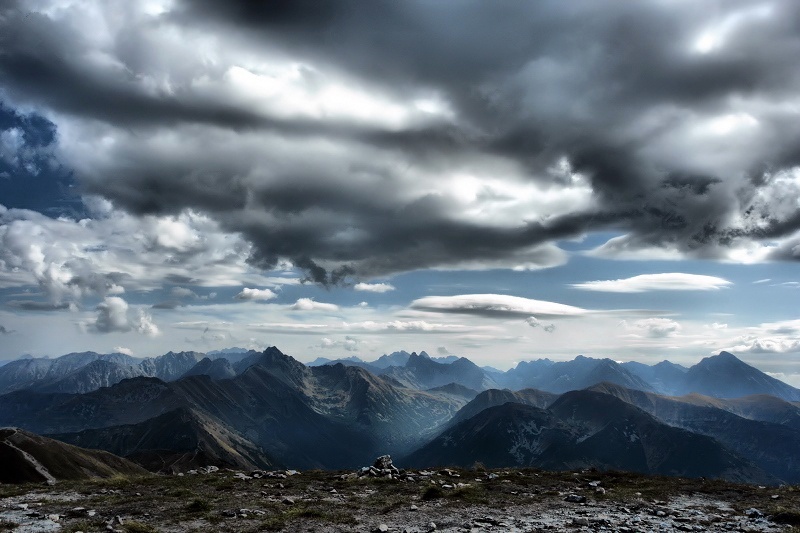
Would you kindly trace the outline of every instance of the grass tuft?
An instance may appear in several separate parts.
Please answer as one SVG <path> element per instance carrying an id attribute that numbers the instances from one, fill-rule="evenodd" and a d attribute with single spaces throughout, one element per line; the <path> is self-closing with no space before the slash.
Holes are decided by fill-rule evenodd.
<path id="1" fill-rule="evenodd" d="M 429 501 L 441 498 L 444 496 L 443 490 L 437 486 L 428 486 L 423 492 L 421 496 L 422 500 Z"/>
<path id="2" fill-rule="evenodd" d="M 123 526 L 126 533 L 159 533 L 157 528 L 141 522 L 132 521 L 128 521 Z"/>
<path id="3" fill-rule="evenodd" d="M 202 513 L 207 512 L 211 510 L 211 506 L 205 499 L 197 498 L 187 505 L 185 509 L 190 513 Z"/>

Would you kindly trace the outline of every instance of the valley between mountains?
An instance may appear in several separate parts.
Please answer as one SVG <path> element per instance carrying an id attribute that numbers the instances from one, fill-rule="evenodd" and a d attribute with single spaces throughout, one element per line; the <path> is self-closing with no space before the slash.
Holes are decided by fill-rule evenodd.
<path id="1" fill-rule="evenodd" d="M 232 349 L 209 353 L 181 352 L 143 360 L 120 354 L 75 353 L 52 359 L 20 359 L 0 366 L 0 426 L 20 428 L 29 440 L 42 436 L 86 449 L 101 450 L 129 460 L 127 468 L 174 474 L 208 466 L 243 470 L 308 469 L 354 469 L 371 464 L 375 457 L 390 453 L 399 468 L 457 467 L 532 468 L 559 471 L 588 469 L 723 480 L 769 486 L 800 484 L 800 391 L 723 352 L 688 368 L 665 361 L 653 366 L 580 356 L 566 363 L 543 360 L 522 363 L 506 372 L 479 366 L 464 358 L 433 358 L 424 353 L 395 352 L 371 362 L 351 359 L 304 364 L 274 347 L 261 352 Z M 9 436 L 4 453 L 21 458 Z M 47 481 L 28 468 L 31 481 Z"/>

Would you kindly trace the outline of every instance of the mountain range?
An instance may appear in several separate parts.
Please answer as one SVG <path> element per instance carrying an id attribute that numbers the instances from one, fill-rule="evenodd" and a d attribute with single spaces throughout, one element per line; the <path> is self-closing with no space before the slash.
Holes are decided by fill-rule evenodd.
<path id="1" fill-rule="evenodd" d="M 312 368 L 341 365 L 361 368 L 376 376 L 381 376 L 407 388 L 424 390 L 455 383 L 476 391 L 507 388 L 513 390 L 528 388 L 557 393 L 583 389 L 602 382 L 613 383 L 627 388 L 670 395 L 700 394 L 721 398 L 735 398 L 749 395 L 766 394 L 789 401 L 800 401 L 800 390 L 767 375 L 726 352 L 706 358 L 689 368 L 666 361 L 651 366 L 636 362 L 619 363 L 608 358 L 596 359 L 580 355 L 571 361 L 555 362 L 548 359 L 521 362 L 505 373 L 489 367 L 479 367 L 467 358 L 452 356 L 432 357 L 423 351 L 419 353 L 398 351 L 368 362 L 355 357 L 333 360 L 319 358 L 306 366 Z M 216 380 L 232 378 L 241 373 L 260 358 L 260 352 L 237 347 L 209 352 L 170 352 L 154 358 L 138 359 L 121 353 L 103 354 L 92 352 L 71 353 L 57 358 L 22 358 L 0 366 L 0 394 L 26 389 L 46 392 L 85 393 L 120 382 L 124 379 L 141 376 L 158 378 L 164 381 L 173 381 L 186 376 L 207 375 Z"/>
<path id="2" fill-rule="evenodd" d="M 164 381 L 171 381 L 181 377 L 205 359 L 223 361 L 228 364 L 238 362 L 252 354 L 248 351 L 226 353 L 170 352 L 154 358 L 139 359 L 121 353 L 101 354 L 90 352 L 71 353 L 55 358 L 24 358 L 9 362 L 0 368 L 0 394 L 23 389 L 29 389 L 45 392 L 85 393 L 120 382 L 124 379 L 140 376 L 156 377 Z M 213 369 L 219 371 L 217 367 L 209 365 Z"/>
<path id="3" fill-rule="evenodd" d="M 372 362 L 351 359 L 306 365 L 272 347 L 262 352 L 234 349 L 212 353 L 182 352 L 141 360 L 122 354 L 75 353 L 53 359 L 23 359 L 0 366 L 0 425 L 14 426 L 79 446 L 110 451 L 155 471 L 179 471 L 209 465 L 243 468 L 349 468 L 368 464 L 374 456 L 388 453 L 400 458 L 400 464 L 419 466 L 457 465 L 526 466 L 557 469 L 585 468 L 620 469 L 659 474 L 715 477 L 761 483 L 800 482 L 800 409 L 800 391 L 763 373 L 725 351 L 688 368 L 666 362 L 651 366 L 580 356 L 566 363 L 543 360 L 521 363 L 505 373 L 476 365 L 464 357 L 433 358 L 424 353 L 395 352 Z"/>

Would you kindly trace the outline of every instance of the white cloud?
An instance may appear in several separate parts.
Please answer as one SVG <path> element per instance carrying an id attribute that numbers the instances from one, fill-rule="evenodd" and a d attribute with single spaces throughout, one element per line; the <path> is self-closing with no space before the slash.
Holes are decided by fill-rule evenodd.
<path id="1" fill-rule="evenodd" d="M 698 291 L 717 290 L 733 285 L 729 280 L 713 276 L 679 273 L 661 273 L 640 275 L 628 278 L 613 280 L 603 280 L 572 284 L 571 286 L 578 289 L 605 292 L 634 293 L 663 290 L 672 291 Z"/>
<path id="2" fill-rule="evenodd" d="M 249 324 L 248 328 L 276 333 L 309 333 L 328 334 L 353 332 L 366 333 L 463 333 L 490 328 L 453 324 L 435 323 L 422 320 L 396 320 L 378 321 L 366 320 L 357 322 L 345 322 L 322 324 L 295 322 L 270 322 Z"/>
<path id="3" fill-rule="evenodd" d="M 551 323 L 549 324 L 544 324 L 535 317 L 531 316 L 525 319 L 527 324 L 533 328 L 537 328 L 541 327 L 544 331 L 549 332 L 553 332 L 555 329 L 555 325 Z"/>
<path id="4" fill-rule="evenodd" d="M 623 320 L 623 326 L 630 330 L 638 331 L 650 338 L 664 338 L 676 335 L 683 328 L 680 324 L 674 320 L 663 318 L 646 318 L 629 323 Z"/>
<path id="5" fill-rule="evenodd" d="M 331 326 L 326 324 L 316 324 L 289 322 L 290 323 L 278 322 L 251 323 L 247 327 L 252 329 L 280 333 L 292 333 L 327 332 L 335 329 L 335 326 Z"/>
<path id="6" fill-rule="evenodd" d="M 800 353 L 800 340 L 796 339 L 790 339 L 779 337 L 760 337 L 762 338 L 745 339 L 739 344 L 725 348 L 726 351 L 741 354 L 775 354 Z"/>
<path id="7" fill-rule="evenodd" d="M 422 320 L 405 321 L 401 320 L 394 320 L 385 322 L 367 321 L 352 323 L 345 323 L 344 328 L 350 330 L 360 330 L 372 332 L 378 332 L 383 331 L 387 332 L 410 333 L 434 333 L 461 332 L 473 330 L 474 328 L 458 324 L 450 324 L 432 323 Z"/>
<path id="8" fill-rule="evenodd" d="M 252 248 L 240 235 L 225 232 L 207 216 L 188 210 L 178 215 L 136 217 L 114 209 L 109 202 L 95 198 L 87 198 L 86 203 L 94 218 L 74 220 L 65 217 L 53 218 L 34 211 L 0 208 L 0 287 L 38 287 L 52 303 L 76 302 L 90 295 L 102 296 L 120 294 L 134 290 L 149 290 L 161 288 L 165 283 L 179 283 L 206 287 L 239 286 L 246 282 L 270 286 L 300 283 L 297 278 L 265 276 L 246 263 Z M 193 291 L 185 287 L 175 287 L 172 296 L 192 297 Z"/>
<path id="9" fill-rule="evenodd" d="M 342 340 L 334 340 L 327 337 L 322 338 L 320 344 L 315 347 L 326 349 L 342 349 L 351 352 L 355 352 L 359 350 L 360 346 L 360 341 L 354 337 L 347 336 Z"/>
<path id="10" fill-rule="evenodd" d="M 170 294 L 174 297 L 179 298 L 198 298 L 198 296 L 195 292 L 190 289 L 183 287 L 174 287 L 170 290 Z"/>
<path id="11" fill-rule="evenodd" d="M 243 290 L 233 297 L 238 300 L 257 301 L 261 301 L 270 300 L 276 298 L 277 294 L 268 289 L 247 288 L 243 288 Z"/>
<path id="12" fill-rule="evenodd" d="M 130 356 L 133 356 L 133 352 L 130 348 L 119 346 L 117 346 L 113 348 L 114 353 L 119 353 Z"/>
<path id="13" fill-rule="evenodd" d="M 290 309 L 301 311 L 320 311 L 333 312 L 339 310 L 339 306 L 334 304 L 329 303 L 317 302 L 310 298 L 299 298 L 294 304 L 290 306 Z"/>
<path id="14" fill-rule="evenodd" d="M 386 283 L 377 283 L 373 284 L 360 282 L 360 283 L 355 284 L 353 288 L 358 291 L 362 291 L 379 293 L 383 293 L 396 290 L 393 285 Z"/>
<path id="15" fill-rule="evenodd" d="M 111 296 L 105 298 L 96 308 L 97 314 L 95 320 L 85 325 L 88 331 L 96 333 L 129 332 L 133 331 L 148 336 L 156 336 L 160 334 L 160 330 L 153 321 L 151 316 L 141 309 L 132 310 L 127 302 L 119 297 Z"/>
<path id="16" fill-rule="evenodd" d="M 410 307 L 419 310 L 442 313 L 474 314 L 493 317 L 516 316 L 563 317 L 580 316 L 590 312 L 585 309 L 553 302 L 537 300 L 507 295 L 493 294 L 469 294 L 467 295 L 443 296 L 434 296 L 424 297 L 413 301 Z"/>

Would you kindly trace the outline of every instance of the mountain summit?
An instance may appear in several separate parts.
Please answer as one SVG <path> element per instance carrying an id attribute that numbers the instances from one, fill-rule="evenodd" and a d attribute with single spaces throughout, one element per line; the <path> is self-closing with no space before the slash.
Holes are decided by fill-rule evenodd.
<path id="1" fill-rule="evenodd" d="M 790 401 L 800 401 L 800 390 L 778 380 L 745 363 L 729 352 L 723 351 L 718 355 L 705 358 L 688 370 L 683 377 L 682 393 L 697 393 L 722 398 L 732 398 L 757 394 L 767 394 Z"/>

